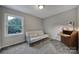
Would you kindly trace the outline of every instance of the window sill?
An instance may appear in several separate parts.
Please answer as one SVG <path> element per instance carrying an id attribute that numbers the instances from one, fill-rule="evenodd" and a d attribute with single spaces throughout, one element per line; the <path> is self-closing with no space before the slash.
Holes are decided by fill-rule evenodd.
<path id="1" fill-rule="evenodd" d="M 24 33 L 19 33 L 17 34 L 7 34 L 6 37 L 9 37 L 21 35 Z"/>

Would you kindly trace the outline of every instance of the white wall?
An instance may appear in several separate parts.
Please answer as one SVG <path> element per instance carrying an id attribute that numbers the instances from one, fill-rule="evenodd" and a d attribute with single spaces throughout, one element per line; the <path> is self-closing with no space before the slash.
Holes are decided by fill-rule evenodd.
<path id="1" fill-rule="evenodd" d="M 67 25 L 68 22 L 72 20 L 72 21 L 77 22 L 75 21 L 76 19 L 76 9 L 71 9 L 73 10 L 69 10 L 55 15 L 48 18 L 43 21 L 44 27 L 46 29 L 44 29 L 46 33 L 48 33 L 52 39 L 55 39 L 60 41 L 60 37 L 59 34 L 62 30 L 63 25 Z"/>
<path id="2" fill-rule="evenodd" d="M 1 7 L 0 9 L 0 48 L 1 50 L 2 40 L 2 31 L 1 27 L 2 29 L 1 25 L 2 27 L 2 23 L 1 20 L 2 22 L 1 18 L 2 20 L 1 13 L 2 15 L 1 11 Z"/>
<path id="3" fill-rule="evenodd" d="M 78 28 L 78 32 L 79 30 L 79 6 L 77 12 L 78 18 L 77 16 Z M 79 31 L 78 33 L 78 53 L 79 51 Z"/>
<path id="4" fill-rule="evenodd" d="M 42 20 L 41 19 L 27 14 L 19 12 L 20 11 L 16 11 L 11 9 L 6 8 L 2 8 L 2 17 L 3 15 L 2 19 L 3 17 L 2 22 L 2 45 L 3 47 L 11 45 L 25 41 L 25 33 L 24 33 L 20 35 L 13 36 L 7 37 L 4 36 L 4 15 L 5 13 L 9 13 L 15 15 L 21 16 L 24 17 L 24 32 L 32 30 L 42 30 L 42 26 L 41 22 Z"/>
<path id="5" fill-rule="evenodd" d="M 77 16 L 78 20 L 77 18 L 78 26 L 78 30 L 79 28 L 79 6 L 77 12 L 78 18 Z"/>
<path id="6" fill-rule="evenodd" d="M 42 20 L 41 20 L 38 18 L 31 16 L 27 16 L 29 15 L 25 16 L 25 31 L 38 30 L 42 30 Z"/>

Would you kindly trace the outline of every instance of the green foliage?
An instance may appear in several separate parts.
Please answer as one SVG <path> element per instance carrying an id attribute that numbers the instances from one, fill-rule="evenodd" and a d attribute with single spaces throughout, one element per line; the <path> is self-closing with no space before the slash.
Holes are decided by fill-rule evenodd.
<path id="1" fill-rule="evenodd" d="M 22 23 L 20 18 L 16 17 L 11 20 L 8 20 L 8 34 L 18 33 L 16 32 L 20 33 L 22 30 Z"/>

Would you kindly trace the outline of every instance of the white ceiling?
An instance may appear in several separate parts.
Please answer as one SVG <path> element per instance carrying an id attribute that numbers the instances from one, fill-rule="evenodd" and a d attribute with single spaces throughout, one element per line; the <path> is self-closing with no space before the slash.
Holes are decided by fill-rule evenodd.
<path id="1" fill-rule="evenodd" d="M 32 5 L 5 5 L 3 6 L 9 8 L 19 11 L 30 14 L 34 16 L 39 17 L 44 19 L 45 18 L 56 14 L 62 12 L 76 7 L 76 5 L 46 5 L 45 4 L 44 9 L 41 10 L 36 7 L 38 6 Z"/>

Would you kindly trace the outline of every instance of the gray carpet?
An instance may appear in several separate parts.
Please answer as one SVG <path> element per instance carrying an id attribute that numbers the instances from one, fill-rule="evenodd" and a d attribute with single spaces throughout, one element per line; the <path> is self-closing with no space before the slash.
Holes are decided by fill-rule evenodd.
<path id="1" fill-rule="evenodd" d="M 76 53 L 76 50 L 69 50 L 71 49 L 67 47 L 67 46 L 60 42 L 55 40 L 46 39 L 41 41 L 40 41 L 33 44 L 29 47 L 27 43 L 24 43 L 19 45 L 13 46 L 3 50 L 1 53 L 2 54 L 72 54 Z"/>

